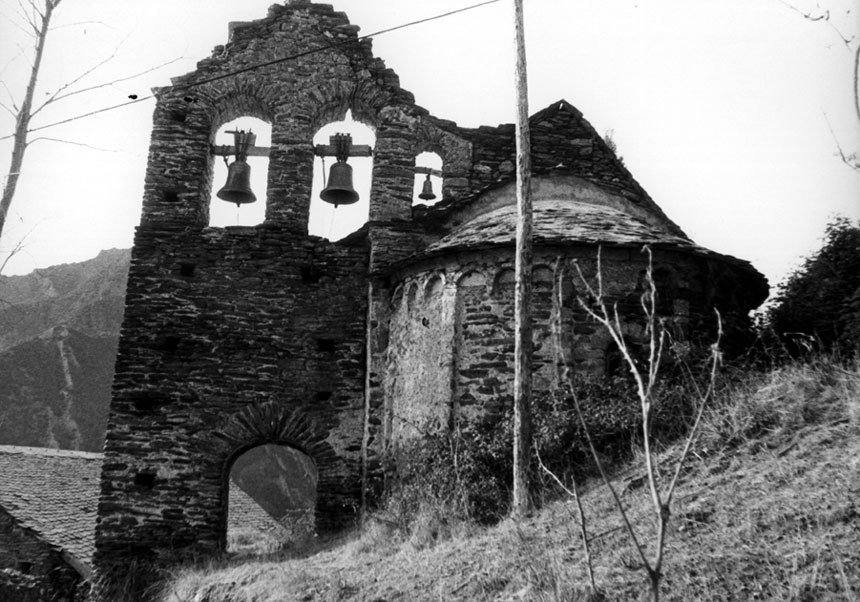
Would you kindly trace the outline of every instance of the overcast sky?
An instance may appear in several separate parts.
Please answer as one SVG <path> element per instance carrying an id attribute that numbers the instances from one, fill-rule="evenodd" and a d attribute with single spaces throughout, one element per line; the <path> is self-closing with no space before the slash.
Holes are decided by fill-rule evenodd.
<path id="1" fill-rule="evenodd" d="M 852 52 L 826 22 L 810 22 L 778 0 L 525 0 L 530 114 L 564 98 L 579 109 L 600 134 L 610 129 L 628 168 L 666 213 L 700 245 L 749 260 L 774 283 L 818 244 L 826 223 L 835 213 L 858 219 L 860 200 L 857 175 L 839 160 L 837 142 L 848 152 L 856 152 L 860 136 L 852 108 Z M 5 274 L 27 273 L 35 268 L 87 259 L 105 248 L 130 247 L 139 215 L 154 99 L 33 133 L 46 138 L 31 145 L 0 248 L 3 255 L 26 235 L 25 249 L 9 262 Z M 56 29 L 48 41 L 37 100 L 112 54 L 116 56 L 79 85 L 110 81 L 180 57 L 185 58 L 143 77 L 46 107 L 32 126 L 43 125 L 127 101 L 129 95 L 148 96 L 151 87 L 169 84 L 169 77 L 186 73 L 227 39 L 227 22 L 264 18 L 271 0 L 63 0 L 55 12 Z M 514 120 L 512 1 L 506 0 L 375 38 L 373 51 L 399 74 L 402 86 L 433 114 L 468 127 L 508 123 Z M 366 34 L 472 4 L 478 0 L 335 0 L 333 4 Z M 0 79 L 19 101 L 26 81 L 29 42 L 18 27 L 17 0 L 0 0 Z M 854 0 L 822 1 L 837 28 L 849 36 L 858 31 Z M 335 237 L 360 225 L 361 218 L 343 213 L 328 215 L 320 234 Z M 13 118 L 0 109 L 0 136 L 13 132 Z M 0 140 L 0 158 L 5 176 L 11 145 Z M 798 0 L 796 7 L 810 11 L 816 5 Z"/>

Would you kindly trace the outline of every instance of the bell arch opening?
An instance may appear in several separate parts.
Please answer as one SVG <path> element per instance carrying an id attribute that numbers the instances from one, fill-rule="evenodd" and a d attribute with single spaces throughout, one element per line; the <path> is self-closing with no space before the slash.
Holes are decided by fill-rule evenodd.
<path id="1" fill-rule="evenodd" d="M 414 177 L 413 198 L 413 206 L 420 205 L 431 206 L 442 200 L 443 178 L 435 173 L 426 173 L 417 169 Z M 441 156 L 434 152 L 421 152 L 415 158 L 415 164 L 416 168 L 421 168 L 437 172 L 441 172 L 443 167 L 443 161 Z"/>
<path id="2" fill-rule="evenodd" d="M 314 162 L 314 174 L 311 197 L 308 226 L 309 234 L 321 237 L 332 241 L 341 239 L 361 227 L 368 220 L 373 161 L 370 156 L 349 156 L 347 163 L 351 169 L 351 186 L 358 195 L 358 200 L 352 203 L 335 205 L 321 199 L 320 195 L 327 186 L 345 186 L 345 180 L 330 181 L 331 171 L 337 160 L 334 156 L 316 156 Z M 374 130 L 361 122 L 353 120 L 351 111 L 347 111 L 343 120 L 329 123 L 321 127 L 313 137 L 314 147 L 331 145 L 331 137 L 337 134 L 350 134 L 352 145 L 366 145 L 373 149 L 376 138 Z"/>
<path id="3" fill-rule="evenodd" d="M 245 556 L 268 554 L 292 547 L 299 547 L 315 537 L 315 513 L 317 497 L 318 470 L 310 456 L 292 447 L 279 444 L 263 444 L 244 451 L 232 461 L 227 477 L 227 526 L 226 549 L 228 554 Z"/>
<path id="4" fill-rule="evenodd" d="M 209 227 L 254 226 L 264 223 L 266 210 L 268 170 L 269 162 L 267 157 L 255 155 L 252 150 L 248 155 L 246 163 L 251 175 L 242 174 L 240 166 L 228 168 L 228 164 L 236 163 L 237 156 L 216 156 L 213 168 L 213 186 L 210 200 Z M 239 131 L 250 132 L 254 135 L 253 147 L 271 147 L 271 125 L 265 121 L 254 117 L 243 116 L 224 124 L 218 129 L 213 144 L 217 147 L 234 146 L 237 138 L 230 132 Z M 233 198 L 248 198 L 242 194 L 241 190 L 249 190 L 257 199 L 252 202 L 232 202 L 219 197 L 218 193 Z"/>

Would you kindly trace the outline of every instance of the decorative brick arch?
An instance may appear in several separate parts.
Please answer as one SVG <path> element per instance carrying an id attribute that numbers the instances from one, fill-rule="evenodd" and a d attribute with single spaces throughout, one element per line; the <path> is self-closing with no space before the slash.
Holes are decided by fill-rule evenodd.
<path id="1" fill-rule="evenodd" d="M 317 492 L 316 523 L 318 530 L 327 531 L 339 523 L 338 517 L 330 515 L 333 509 L 340 511 L 338 500 L 332 499 L 331 488 L 337 488 L 338 477 L 345 469 L 342 460 L 328 440 L 329 433 L 309 415 L 307 409 L 291 407 L 272 400 L 247 406 L 226 418 L 221 427 L 214 431 L 212 455 L 223 463 L 225 484 L 233 462 L 245 452 L 260 445 L 275 444 L 291 447 L 310 457 L 318 471 Z"/>

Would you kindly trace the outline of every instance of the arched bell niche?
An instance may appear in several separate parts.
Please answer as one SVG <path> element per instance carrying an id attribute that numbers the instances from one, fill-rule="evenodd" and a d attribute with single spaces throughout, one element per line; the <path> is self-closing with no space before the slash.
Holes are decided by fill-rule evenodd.
<path id="1" fill-rule="evenodd" d="M 368 156 L 350 157 L 347 162 L 352 167 L 353 187 L 360 197 L 354 204 L 335 206 L 321 199 L 320 194 L 328 183 L 331 167 L 336 161 L 335 156 L 316 157 L 314 162 L 314 176 L 310 206 L 308 228 L 309 234 L 322 237 L 332 241 L 340 239 L 360 228 L 368 219 L 369 203 L 372 174 L 373 158 Z M 347 111 L 344 120 L 326 124 L 319 129 L 313 139 L 313 145 L 329 145 L 331 136 L 340 133 L 351 134 L 353 145 L 366 145 L 373 148 L 376 140 L 374 130 L 360 122 L 353 120 L 351 111 Z"/>
<path id="2" fill-rule="evenodd" d="M 414 178 L 413 205 L 425 205 L 429 206 L 439 202 L 442 198 L 442 190 L 443 180 L 440 176 L 433 174 L 429 174 L 429 178 L 435 198 L 431 199 L 421 198 L 420 196 L 424 191 L 428 175 L 417 171 Z M 443 161 L 441 156 L 434 152 L 422 152 L 415 157 L 415 166 L 419 168 L 426 168 L 441 171 L 443 166 Z"/>
<path id="3" fill-rule="evenodd" d="M 227 553 L 239 555 L 255 555 L 271 553 L 287 547 L 301 546 L 315 536 L 315 513 L 318 477 L 317 467 L 309 456 L 292 447 L 276 444 L 265 444 L 251 448 L 237 457 L 230 468 L 228 480 L 228 504 Z"/>
<path id="4" fill-rule="evenodd" d="M 213 183 L 210 203 L 209 226 L 214 227 L 241 226 L 253 226 L 261 224 L 265 218 L 267 199 L 267 185 L 269 161 L 267 157 L 249 155 L 247 162 L 250 168 L 250 187 L 256 197 L 256 201 L 239 205 L 218 198 L 217 193 L 226 185 L 228 174 L 228 163 L 235 162 L 235 156 L 230 155 L 224 162 L 224 157 L 216 157 L 213 170 Z M 221 126 L 216 133 L 214 146 L 234 146 L 234 135 L 228 132 L 236 130 L 250 131 L 256 136 L 255 147 L 271 147 L 271 125 L 261 119 L 245 116 L 233 120 Z"/>

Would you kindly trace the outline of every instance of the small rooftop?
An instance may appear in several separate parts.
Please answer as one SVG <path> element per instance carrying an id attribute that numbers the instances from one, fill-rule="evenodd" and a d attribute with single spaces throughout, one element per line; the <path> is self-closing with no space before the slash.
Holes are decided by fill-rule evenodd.
<path id="1" fill-rule="evenodd" d="M 0 505 L 24 527 L 31 529 L 52 546 L 66 553 L 81 565 L 78 569 L 89 568 L 94 549 L 94 530 L 96 521 L 102 454 L 54 449 L 10 446 L 0 446 Z"/>
<path id="2" fill-rule="evenodd" d="M 21 527 L 30 529 L 46 542 L 65 555 L 72 566 L 84 576 L 89 576 L 94 550 L 94 537 L 100 488 L 98 483 L 104 454 L 33 447 L 0 446 L 0 506 L 13 517 Z M 230 494 L 233 506 L 229 521 L 229 529 L 242 527 L 283 538 L 287 532 L 283 527 L 231 481 Z"/>

